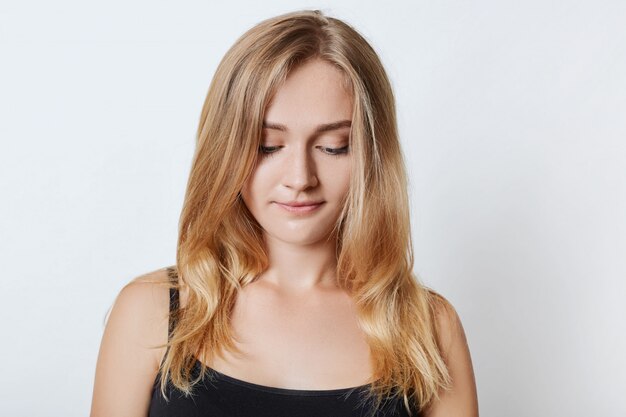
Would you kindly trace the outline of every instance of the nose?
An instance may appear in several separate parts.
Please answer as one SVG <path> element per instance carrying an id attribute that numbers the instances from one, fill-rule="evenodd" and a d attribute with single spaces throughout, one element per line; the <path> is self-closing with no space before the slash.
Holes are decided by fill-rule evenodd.
<path id="1" fill-rule="evenodd" d="M 318 183 L 315 163 L 306 146 L 293 146 L 289 154 L 284 166 L 283 185 L 296 191 L 305 190 L 311 187 L 315 187 Z"/>

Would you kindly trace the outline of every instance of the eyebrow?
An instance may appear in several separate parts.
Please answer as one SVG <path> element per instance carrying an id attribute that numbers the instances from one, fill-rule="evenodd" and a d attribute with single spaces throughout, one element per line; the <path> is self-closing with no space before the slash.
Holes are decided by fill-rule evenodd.
<path id="1" fill-rule="evenodd" d="M 331 122 L 333 123 L 322 124 L 318 125 L 315 130 L 315 133 L 321 133 L 340 129 L 346 127 L 351 127 L 351 120 L 340 120 L 342 121 Z M 286 126 L 281 124 L 265 121 L 263 121 L 263 128 L 277 130 L 285 132 L 288 130 Z"/>

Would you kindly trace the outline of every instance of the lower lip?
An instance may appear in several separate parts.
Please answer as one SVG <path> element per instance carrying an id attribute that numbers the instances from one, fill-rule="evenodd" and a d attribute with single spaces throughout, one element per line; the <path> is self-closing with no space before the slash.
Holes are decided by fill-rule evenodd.
<path id="1" fill-rule="evenodd" d="M 298 206 L 292 206 L 286 205 L 279 203 L 275 203 L 279 206 L 288 211 L 292 213 L 308 213 L 312 212 L 321 206 L 324 203 L 314 204 L 316 205 Z"/>

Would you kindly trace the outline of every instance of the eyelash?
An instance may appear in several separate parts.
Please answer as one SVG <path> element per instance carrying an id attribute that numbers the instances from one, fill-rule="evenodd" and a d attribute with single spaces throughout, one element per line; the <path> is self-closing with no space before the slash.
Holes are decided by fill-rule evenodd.
<path id="1" fill-rule="evenodd" d="M 333 153 L 326 153 L 331 156 L 340 157 L 348 153 L 349 144 L 345 146 L 340 148 L 334 148 L 320 147 L 326 151 L 335 152 Z M 259 146 L 259 150 L 263 156 L 268 157 L 272 156 L 276 153 L 275 151 L 281 147 L 279 146 L 273 146 L 269 147 L 263 146 Z"/>

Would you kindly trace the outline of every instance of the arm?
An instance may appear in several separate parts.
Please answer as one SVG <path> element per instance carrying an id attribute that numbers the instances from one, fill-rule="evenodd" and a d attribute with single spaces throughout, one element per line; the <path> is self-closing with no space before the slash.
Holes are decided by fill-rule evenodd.
<path id="1" fill-rule="evenodd" d="M 147 417 L 153 384 L 157 373 L 160 360 L 165 348 L 154 349 L 149 347 L 167 342 L 167 317 L 169 306 L 169 294 L 166 288 L 147 282 L 131 282 L 121 290 L 112 308 L 104 331 L 97 361 L 90 417 Z"/>
<path id="2" fill-rule="evenodd" d="M 440 341 L 442 347 L 444 359 L 448 367 L 452 381 L 452 388 L 448 391 L 441 392 L 439 400 L 432 403 L 424 412 L 424 417 L 478 417 L 478 406 L 477 393 L 471 358 L 464 330 L 459 317 L 452 305 L 448 303 L 439 313 L 437 319 Z"/>

